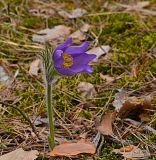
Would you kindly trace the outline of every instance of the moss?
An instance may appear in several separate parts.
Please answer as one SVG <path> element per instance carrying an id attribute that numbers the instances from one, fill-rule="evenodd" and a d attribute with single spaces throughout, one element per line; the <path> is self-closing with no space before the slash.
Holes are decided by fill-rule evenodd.
<path id="1" fill-rule="evenodd" d="M 127 33 L 132 32 L 130 31 L 137 27 L 140 27 L 139 23 L 137 21 L 135 16 L 131 14 L 127 13 L 121 13 L 119 14 L 112 14 L 111 16 L 107 16 L 108 18 L 108 20 L 104 30 L 103 31 L 104 34 L 111 34 L 109 35 L 114 34 L 112 35 L 124 33 L 127 31 L 129 32 Z"/>
<path id="2" fill-rule="evenodd" d="M 154 59 L 152 62 L 151 60 L 151 65 L 150 70 L 153 75 L 156 76 L 156 61 Z"/>
<path id="3" fill-rule="evenodd" d="M 48 20 L 48 27 L 51 28 L 57 25 L 59 25 L 63 23 L 62 19 L 58 18 L 51 18 L 49 19 Z"/>
<path id="4" fill-rule="evenodd" d="M 148 51 L 152 46 L 153 48 L 153 45 L 156 41 L 156 32 L 149 32 L 143 36 L 142 40 L 142 44 L 143 46 L 145 51 Z"/>
<path id="5" fill-rule="evenodd" d="M 38 29 L 44 26 L 45 26 L 45 20 L 40 17 L 30 16 L 32 17 L 26 16 L 28 17 L 24 17 L 23 20 L 23 26 L 29 28 L 34 29 Z"/>
<path id="6" fill-rule="evenodd" d="M 112 149 L 119 148 L 120 146 L 121 145 L 113 144 L 109 143 L 111 144 L 105 144 L 103 150 L 102 148 L 102 152 L 100 158 L 97 160 L 104 160 L 102 159 L 107 160 L 117 160 L 115 159 L 122 160 L 123 159 L 122 156 L 113 152 L 112 153 Z"/>

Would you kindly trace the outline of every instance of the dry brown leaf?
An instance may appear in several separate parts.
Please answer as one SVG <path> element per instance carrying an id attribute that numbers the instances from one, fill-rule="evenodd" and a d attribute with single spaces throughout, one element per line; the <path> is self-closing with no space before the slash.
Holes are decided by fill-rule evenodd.
<path id="1" fill-rule="evenodd" d="M 119 90 L 119 92 L 115 94 L 115 100 L 113 102 L 113 106 L 114 106 L 116 111 L 119 112 L 119 111 L 122 107 L 125 102 L 128 98 L 128 96 L 127 92 L 126 92 L 123 90 Z"/>
<path id="2" fill-rule="evenodd" d="M 102 46 L 94 48 L 86 52 L 89 54 L 95 54 L 96 56 L 96 57 L 93 61 L 93 62 L 97 62 L 99 58 L 103 55 L 105 55 L 105 57 L 108 53 L 110 49 L 110 46 L 106 45 L 102 45 Z"/>
<path id="3" fill-rule="evenodd" d="M 96 95 L 96 91 L 93 84 L 86 82 L 80 82 L 78 86 L 77 85 L 77 90 L 81 95 L 82 98 L 84 98 L 88 96 L 92 98 Z"/>
<path id="4" fill-rule="evenodd" d="M 34 61 L 30 63 L 29 74 L 35 76 L 39 75 L 38 74 L 38 70 L 39 72 L 41 60 L 39 59 L 37 59 L 35 60 Z"/>
<path id="5" fill-rule="evenodd" d="M 85 40 L 86 36 L 84 33 L 85 32 L 80 31 L 82 30 L 78 30 L 76 31 L 69 36 L 70 37 L 72 37 L 74 41 L 75 43 L 75 41 L 78 42 Z"/>
<path id="6" fill-rule="evenodd" d="M 90 28 L 89 24 L 84 24 L 81 28 L 70 35 L 69 37 L 72 37 L 74 41 L 75 42 L 79 42 L 86 39 L 86 35 L 85 34 L 89 29 Z"/>
<path id="7" fill-rule="evenodd" d="M 121 108 L 120 109 L 118 113 L 119 117 L 122 118 L 126 118 L 131 117 L 129 118 L 135 117 L 135 119 L 139 119 L 142 117 L 139 117 L 140 115 L 144 113 L 145 114 L 148 116 L 149 116 L 149 111 L 148 113 L 147 109 L 151 109 L 151 98 L 149 97 L 139 98 L 133 97 L 129 97 L 125 102 Z M 142 118 L 141 120 L 143 120 Z"/>
<path id="8" fill-rule="evenodd" d="M 69 157 L 77 155 L 83 153 L 94 154 L 96 150 L 95 146 L 90 142 L 86 141 L 80 141 L 76 143 L 73 143 L 72 142 L 61 144 L 55 147 L 54 148 L 49 154 L 49 155 L 53 157 L 60 156 L 64 156 Z"/>
<path id="9" fill-rule="evenodd" d="M 99 125 L 96 127 L 99 132 L 104 135 L 106 135 L 113 136 L 114 134 L 112 128 L 112 124 L 115 114 L 114 112 L 109 112 L 107 113 L 103 116 L 101 121 Z"/>
<path id="10" fill-rule="evenodd" d="M 149 1 L 139 1 L 141 2 L 137 2 L 137 6 L 141 8 L 144 8 L 149 6 L 151 2 Z"/>
<path id="11" fill-rule="evenodd" d="M 17 149 L 11 152 L 4 155 L 0 156 L 0 160 L 32 160 L 36 159 L 38 154 L 39 154 L 37 150 L 25 151 L 21 148 L 20 148 L 18 149 Z"/>
<path id="12" fill-rule="evenodd" d="M 150 153 L 146 150 L 142 150 L 136 146 L 132 145 L 129 145 L 131 146 L 127 146 L 119 149 L 114 149 L 113 152 L 122 154 L 124 158 L 131 159 L 147 159 L 150 155 Z"/>
<path id="13" fill-rule="evenodd" d="M 7 61 L 8 60 L 2 59 L 0 61 L 0 89 L 9 85 L 12 84 L 12 83 L 17 76 L 19 72 L 19 70 L 16 70 L 16 73 L 15 71 L 14 76 L 11 68 L 11 64 Z"/>
<path id="14" fill-rule="evenodd" d="M 118 116 L 121 118 L 133 118 L 142 120 L 140 121 L 145 121 L 149 120 L 149 114 L 148 109 L 151 109 L 151 98 L 150 96 L 142 97 L 128 97 L 128 94 L 125 92 L 121 91 L 115 95 L 115 99 L 113 103 L 113 107 L 114 106 L 116 111 L 118 112 Z"/>
<path id="15" fill-rule="evenodd" d="M 130 145 L 125 147 L 120 148 L 120 152 L 130 152 L 134 149 L 134 145 Z"/>
<path id="16" fill-rule="evenodd" d="M 49 41 L 56 40 L 60 40 L 64 39 L 68 36 L 69 36 L 71 28 L 64 25 L 59 25 L 57 26 L 53 27 L 55 28 L 49 29 L 49 28 L 42 30 L 38 32 L 38 35 L 34 34 L 36 35 L 33 35 L 32 40 L 35 42 L 39 42 L 43 43 Z"/>
<path id="17" fill-rule="evenodd" d="M 3 60 L 1 60 L 0 63 L 0 85 L 2 85 L 3 86 L 4 85 L 5 86 L 9 84 L 10 84 L 11 80 L 10 74 L 11 76 L 11 70 L 9 66 L 9 63 L 7 61 Z M 1 89 L 1 86 L 0 87 Z"/>
<path id="18" fill-rule="evenodd" d="M 83 15 L 87 13 L 88 12 L 84 9 L 78 8 L 75 9 L 71 11 L 73 12 L 69 13 L 63 10 L 59 11 L 58 14 L 64 18 L 67 18 L 65 19 L 69 18 L 70 19 L 82 17 Z"/>
<path id="19" fill-rule="evenodd" d="M 104 74 L 100 73 L 100 78 L 104 80 L 106 80 L 106 84 L 113 83 L 111 82 L 115 81 L 115 78 L 111 76 L 107 75 L 102 75 Z"/>

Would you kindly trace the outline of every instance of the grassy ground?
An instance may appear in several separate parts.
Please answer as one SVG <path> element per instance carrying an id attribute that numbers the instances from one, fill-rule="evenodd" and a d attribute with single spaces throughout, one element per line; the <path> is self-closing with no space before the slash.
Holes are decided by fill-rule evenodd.
<path id="1" fill-rule="evenodd" d="M 69 26 L 74 30 L 78 29 L 84 22 L 90 24 L 91 28 L 87 34 L 87 40 L 93 41 L 92 45 L 109 45 L 111 48 L 110 52 L 112 56 L 107 60 L 101 60 L 98 64 L 94 65 L 94 73 L 90 75 L 83 74 L 72 77 L 60 79 L 54 89 L 54 98 L 56 118 L 56 134 L 70 138 L 63 132 L 64 127 L 58 125 L 61 120 L 64 123 L 70 123 L 71 114 L 76 114 L 77 108 L 74 110 L 75 106 L 84 101 L 76 89 L 79 82 L 84 81 L 94 84 L 98 94 L 94 99 L 89 99 L 85 100 L 95 106 L 81 111 L 81 117 L 86 120 L 84 125 L 94 124 L 94 120 L 101 115 L 102 111 L 113 110 L 112 103 L 117 89 L 124 89 L 129 92 L 133 91 L 133 96 L 152 95 L 152 106 L 156 107 L 156 98 L 155 96 L 156 84 L 152 82 L 156 75 L 156 17 L 150 14 L 146 15 L 142 12 L 136 11 L 126 11 L 115 4 L 115 2 L 124 3 L 121 1 L 105 1 L 105 3 L 101 0 L 85 0 L 75 2 L 71 0 L 67 1 L 63 0 L 55 0 L 57 5 L 65 10 L 71 10 L 77 7 L 83 8 L 87 10 L 87 15 L 74 20 L 65 20 L 57 14 L 49 18 L 33 16 L 29 11 L 35 3 L 34 1 L 24 0 L 1 0 L 0 5 L 0 58 L 5 59 L 9 62 L 13 73 L 19 68 L 19 73 L 13 85 L 9 88 L 5 89 L 1 89 L 2 95 L 0 99 L 2 105 L 1 108 L 3 114 L 0 118 L 1 151 L 4 153 L 12 150 L 20 146 L 35 149 L 34 141 L 37 139 L 26 140 L 26 133 L 32 137 L 32 131 L 27 122 L 19 112 L 19 110 L 23 112 L 32 119 L 36 116 L 45 116 L 46 112 L 44 104 L 44 88 L 41 74 L 37 77 L 30 76 L 28 72 L 30 63 L 36 58 L 36 53 L 38 53 L 43 45 L 32 42 L 32 36 L 35 32 L 48 27 L 50 28 L 57 25 L 62 24 Z M 123 146 L 110 141 L 105 140 L 101 154 L 97 159 L 113 160 L 123 158 L 111 152 L 113 148 L 117 148 Z M 121 78 L 110 85 L 105 85 L 105 80 L 100 79 L 100 73 L 116 77 L 121 76 Z M 133 64 L 137 66 L 137 78 L 132 78 L 130 75 Z M 41 145 L 46 144 L 46 137 L 43 137 L 42 141 L 37 141 L 40 146 L 38 146 L 43 153 L 44 147 Z M 156 127 L 156 114 L 153 114 L 151 120 L 152 127 Z M 148 143 L 156 141 L 156 136 L 152 135 L 148 137 Z M 150 0 L 150 8 L 156 8 L 156 0 Z M 75 132 L 74 140 L 81 133 L 81 129 Z M 130 136 L 130 138 L 135 141 L 136 136 Z M 87 126 L 82 132 L 91 128 Z M 96 133 L 95 129 L 92 129 L 91 133 Z M 42 130 L 45 127 L 41 127 L 36 130 Z M 96 118 L 93 114 L 99 113 Z M 70 131 L 73 135 L 75 131 Z M 151 159 L 156 159 L 152 155 Z M 87 159 L 85 156 L 81 159 Z M 21 126 L 25 126 L 24 130 Z"/>

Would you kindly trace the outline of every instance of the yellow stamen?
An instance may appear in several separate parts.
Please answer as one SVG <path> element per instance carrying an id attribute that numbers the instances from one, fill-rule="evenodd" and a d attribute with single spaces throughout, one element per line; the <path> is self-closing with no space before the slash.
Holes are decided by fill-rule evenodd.
<path id="1" fill-rule="evenodd" d="M 72 56 L 66 53 L 64 53 L 61 55 L 64 60 L 63 65 L 61 65 L 65 68 L 68 68 L 72 66 L 73 64 L 73 60 Z"/>

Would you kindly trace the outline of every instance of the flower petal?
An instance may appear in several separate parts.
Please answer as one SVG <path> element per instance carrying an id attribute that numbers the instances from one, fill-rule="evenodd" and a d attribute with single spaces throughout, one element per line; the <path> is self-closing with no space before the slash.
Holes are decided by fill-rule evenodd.
<path id="1" fill-rule="evenodd" d="M 83 71 L 85 67 L 85 65 L 77 65 L 75 64 L 71 66 L 70 69 L 74 72 L 78 73 Z"/>
<path id="2" fill-rule="evenodd" d="M 78 54 L 86 52 L 90 43 L 87 41 L 83 43 L 79 46 L 70 46 L 67 48 L 66 48 L 64 52 L 72 55 L 73 54 Z"/>
<path id="3" fill-rule="evenodd" d="M 62 63 L 63 65 L 64 59 L 61 57 L 59 58 L 58 59 L 54 61 L 54 67 L 57 68 L 62 68 Z"/>
<path id="4" fill-rule="evenodd" d="M 84 72 L 88 72 L 89 73 L 93 72 L 93 70 L 90 66 L 86 66 L 84 70 L 82 71 Z"/>
<path id="5" fill-rule="evenodd" d="M 61 74 L 67 76 L 71 76 L 75 74 L 77 74 L 69 68 L 56 68 L 57 71 Z"/>
<path id="6" fill-rule="evenodd" d="M 72 42 L 72 38 L 67 39 L 64 43 L 63 43 L 58 46 L 55 50 L 56 52 L 56 50 L 60 50 L 64 51 Z"/>
<path id="7" fill-rule="evenodd" d="M 73 56 L 73 60 L 74 60 L 73 64 L 70 68 L 75 72 L 79 73 L 80 72 L 84 72 L 82 71 L 87 72 L 91 72 L 91 71 L 88 65 L 89 62 L 97 56 L 93 54 L 89 54 L 83 53 L 77 56 Z M 86 67 L 87 65 L 87 69 Z"/>
<path id="8" fill-rule="evenodd" d="M 61 54 L 64 52 L 61 50 L 56 50 L 55 52 L 54 50 L 53 57 L 53 61 L 55 61 L 61 57 Z"/>
<path id="9" fill-rule="evenodd" d="M 93 54 L 89 54 L 83 53 L 75 56 L 74 55 L 72 56 L 74 60 L 74 65 L 80 65 L 87 64 L 97 56 Z"/>

